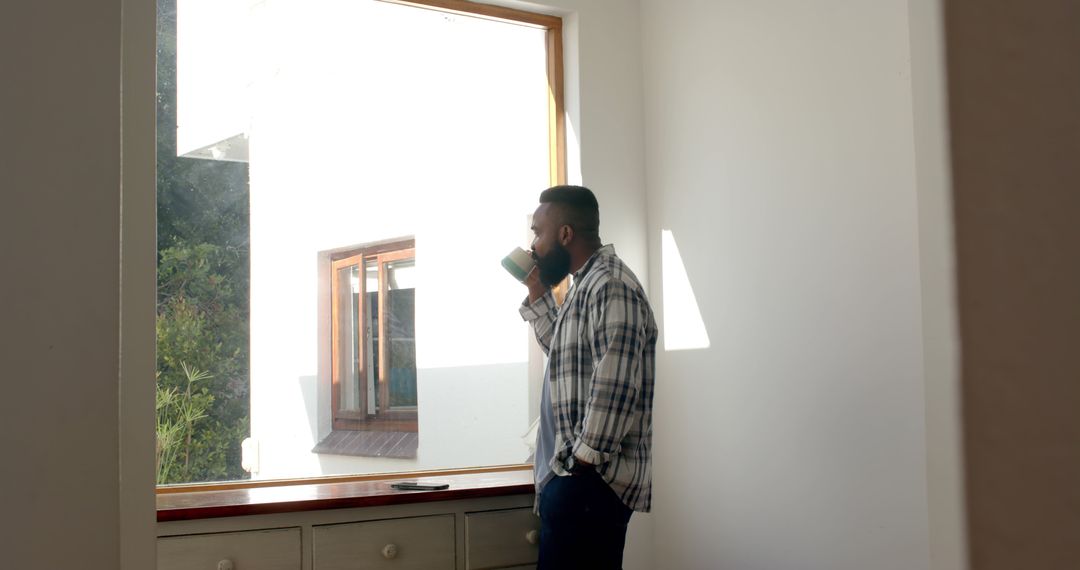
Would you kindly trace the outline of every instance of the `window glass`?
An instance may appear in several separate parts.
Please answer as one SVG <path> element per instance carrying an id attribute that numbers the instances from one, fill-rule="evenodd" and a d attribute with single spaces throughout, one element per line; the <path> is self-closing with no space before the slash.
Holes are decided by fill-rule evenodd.
<path id="1" fill-rule="evenodd" d="M 390 396 L 389 401 L 390 409 L 406 410 L 415 409 L 417 405 L 416 385 L 415 314 L 415 260 L 388 261 L 384 266 L 387 281 L 386 294 L 387 352 Z"/>
<path id="2" fill-rule="evenodd" d="M 159 484 L 432 470 L 524 463 L 531 452 L 522 437 L 529 428 L 538 354 L 517 310 L 526 290 L 503 271 L 499 260 L 514 247 L 530 243 L 529 217 L 552 172 L 548 32 L 540 27 L 371 0 L 159 0 L 159 434 Z M 241 441 L 259 453 L 241 466 Z"/>
<path id="3" fill-rule="evenodd" d="M 342 322 L 341 333 L 337 337 L 335 344 L 335 355 L 341 380 L 341 388 L 340 411 L 355 412 L 362 410 L 361 393 L 363 387 L 360 380 L 361 367 L 359 346 L 360 326 L 359 302 L 360 298 L 359 265 L 350 265 L 336 271 L 338 282 L 338 317 Z"/>

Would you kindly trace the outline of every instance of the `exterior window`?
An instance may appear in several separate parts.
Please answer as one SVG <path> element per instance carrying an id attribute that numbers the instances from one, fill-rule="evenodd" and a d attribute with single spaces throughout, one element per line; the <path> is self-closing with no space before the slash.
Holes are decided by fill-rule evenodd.
<path id="1" fill-rule="evenodd" d="M 416 352 L 415 345 L 415 255 L 412 241 L 351 252 L 332 262 L 331 296 L 332 300 L 332 406 L 334 430 L 387 431 L 417 432 Z"/>

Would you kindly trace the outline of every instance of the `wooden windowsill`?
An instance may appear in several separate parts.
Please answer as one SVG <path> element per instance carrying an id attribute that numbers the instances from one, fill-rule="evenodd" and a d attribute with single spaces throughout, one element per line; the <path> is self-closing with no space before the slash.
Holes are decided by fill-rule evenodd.
<path id="1" fill-rule="evenodd" d="M 239 516 L 392 505 L 476 498 L 533 493 L 534 487 L 532 470 L 507 471 L 364 481 L 318 483 L 157 494 L 157 521 L 161 522 Z M 403 491 L 391 489 L 391 483 L 402 480 L 449 483 L 450 488 L 438 491 Z"/>

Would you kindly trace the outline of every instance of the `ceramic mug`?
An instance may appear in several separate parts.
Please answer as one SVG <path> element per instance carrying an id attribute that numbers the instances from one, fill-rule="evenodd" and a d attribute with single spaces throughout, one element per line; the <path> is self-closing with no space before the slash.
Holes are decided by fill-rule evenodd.
<path id="1" fill-rule="evenodd" d="M 519 247 L 517 247 L 501 260 L 501 264 L 512 276 L 520 282 L 524 282 L 527 276 L 535 265 L 535 261 L 530 253 Z"/>

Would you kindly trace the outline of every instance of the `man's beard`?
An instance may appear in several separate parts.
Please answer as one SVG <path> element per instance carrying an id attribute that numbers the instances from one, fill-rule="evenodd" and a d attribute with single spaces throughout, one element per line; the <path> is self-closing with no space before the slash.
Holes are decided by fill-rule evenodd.
<path id="1" fill-rule="evenodd" d="M 559 243 L 555 243 L 554 246 L 546 256 L 542 257 L 536 256 L 537 267 L 539 272 L 538 276 L 541 283 L 548 287 L 552 287 L 563 281 L 570 272 L 571 257 L 569 251 Z"/>

